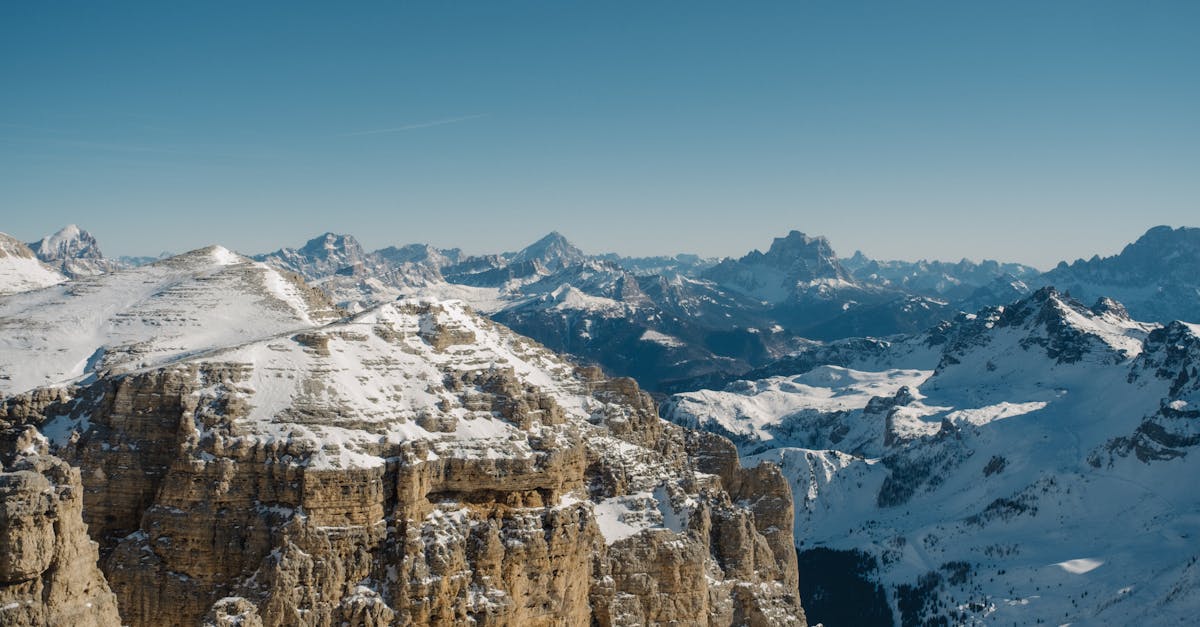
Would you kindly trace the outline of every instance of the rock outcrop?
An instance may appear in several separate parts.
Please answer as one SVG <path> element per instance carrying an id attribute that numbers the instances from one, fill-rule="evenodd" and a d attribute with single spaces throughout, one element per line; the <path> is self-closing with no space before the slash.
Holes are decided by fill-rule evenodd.
<path id="1" fill-rule="evenodd" d="M 460 304 L 409 301 L 381 306 L 343 322 L 263 339 L 129 372 L 102 372 L 77 386 L 16 394 L 0 405 L 0 421 L 37 425 L 82 474 L 84 513 L 126 625 L 258 625 L 579 624 L 804 625 L 798 597 L 790 494 L 775 466 L 741 469 L 733 446 L 720 437 L 697 435 L 659 419 L 653 400 L 628 379 L 607 380 L 594 369 L 579 369 L 525 338 L 475 315 Z"/>
<path id="2" fill-rule="evenodd" d="M 32 426 L 0 430 L 0 625 L 13 626 L 71 625 L 86 626 L 106 626 L 119 624 L 116 599 L 97 566 L 97 545 L 90 540 L 82 518 L 83 494 L 79 471 L 48 453 L 48 443 Z"/>

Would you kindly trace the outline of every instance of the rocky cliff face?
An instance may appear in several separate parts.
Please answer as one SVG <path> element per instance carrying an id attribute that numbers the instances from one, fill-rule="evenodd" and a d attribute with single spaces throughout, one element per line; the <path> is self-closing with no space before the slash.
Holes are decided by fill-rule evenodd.
<path id="1" fill-rule="evenodd" d="M 119 624 L 115 597 L 97 566 L 97 545 L 89 539 L 82 517 L 83 493 L 79 471 L 49 454 L 46 440 L 32 426 L 0 430 L 0 624 L 10 626 L 70 625 L 102 626 Z"/>
<path id="2" fill-rule="evenodd" d="M 280 335 L 123 374 L 103 373 L 77 386 L 17 394 L 4 401 L 0 415 L 10 425 L 35 424 L 82 474 L 84 513 L 125 624 L 138 625 L 602 624 L 801 625 L 789 489 L 774 465 L 743 470 L 729 441 L 692 433 L 659 420 L 652 401 L 629 379 L 606 380 L 595 370 L 579 369 L 533 343 L 471 313 L 461 305 L 408 301 L 371 310 L 348 321 Z"/>

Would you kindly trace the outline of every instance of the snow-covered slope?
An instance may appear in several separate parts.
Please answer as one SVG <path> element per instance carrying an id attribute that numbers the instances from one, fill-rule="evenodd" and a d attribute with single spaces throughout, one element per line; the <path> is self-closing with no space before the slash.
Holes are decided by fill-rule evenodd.
<path id="1" fill-rule="evenodd" d="M 1200 339 L 1191 325 L 1174 323 L 1165 327 L 1133 321 L 1111 300 L 1087 308 L 1052 289 L 1044 289 L 1011 306 L 985 310 L 962 321 L 945 340 L 937 369 L 924 381 L 895 370 L 869 373 L 819 367 L 802 376 L 747 383 L 738 388 L 675 398 L 667 417 L 685 424 L 709 424 L 734 437 L 753 462 L 771 460 L 783 465 L 797 502 L 796 536 L 801 558 L 830 549 L 864 557 L 857 574 L 879 584 L 895 618 L 902 624 L 1033 624 L 1190 624 L 1200 607 L 1200 550 L 1193 540 L 1200 532 L 1200 495 L 1186 478 L 1200 474 L 1200 384 Z M 823 601 L 805 605 L 815 623 L 832 604 L 850 602 L 826 586 Z M 884 393 L 864 402 L 872 386 Z"/>
<path id="2" fill-rule="evenodd" d="M 317 468 L 371 467 L 384 465 L 385 450 L 424 441 L 432 446 L 428 456 L 498 459 L 533 457 L 527 438 L 520 425 L 491 411 L 473 411 L 459 403 L 460 390 L 445 389 L 448 371 L 460 374 L 466 387 L 488 386 L 486 371 L 511 369 L 520 385 L 535 388 L 555 398 L 559 407 L 577 421 L 585 421 L 592 411 L 584 387 L 574 376 L 574 367 L 539 346 L 477 316 L 460 302 L 399 301 L 371 309 L 350 319 L 290 337 L 276 337 L 213 352 L 188 360 L 187 364 L 241 364 L 243 383 L 234 390 L 214 390 L 214 394 L 235 395 L 251 408 L 238 422 L 238 431 L 266 444 L 273 440 L 310 441 L 315 451 L 308 464 Z"/>
<path id="3" fill-rule="evenodd" d="M 25 244 L 6 234 L 0 232 L 0 295 L 11 294 L 33 290 L 57 284 L 67 280 L 65 276 L 41 262 Z"/>
<path id="4" fill-rule="evenodd" d="M 863 418 L 864 411 L 873 397 L 890 397 L 905 386 L 917 386 L 932 374 L 931 370 L 902 369 L 868 372 L 830 365 L 824 365 L 794 376 L 737 382 L 721 391 L 703 390 L 673 396 L 664 407 L 664 412 L 672 421 L 687 427 L 718 433 L 734 440 L 745 455 L 781 447 L 836 448 L 859 452 L 866 450 L 877 454 L 884 436 L 879 424 Z"/>
<path id="5" fill-rule="evenodd" d="M 10 296 L 0 302 L 0 396 L 77 379 L 105 369 L 145 367 L 248 339 L 269 336 L 332 319 L 332 307 L 320 293 L 310 289 L 296 278 L 215 245 L 135 269 L 79 279 L 46 289 Z"/>

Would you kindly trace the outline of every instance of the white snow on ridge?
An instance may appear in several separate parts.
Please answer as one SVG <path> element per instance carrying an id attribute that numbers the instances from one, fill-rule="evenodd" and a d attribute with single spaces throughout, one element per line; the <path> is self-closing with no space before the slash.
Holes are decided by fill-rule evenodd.
<path id="1" fill-rule="evenodd" d="M 34 290 L 58 284 L 68 280 L 63 274 L 43 264 L 24 243 L 4 233 L 0 233 L 0 296 Z"/>
<path id="2" fill-rule="evenodd" d="M 1086 316 L 1056 297 L 1056 304 L 1063 313 L 1067 322 L 1076 328 L 1099 338 L 1113 348 L 1123 352 L 1130 358 L 1135 357 L 1141 352 L 1143 343 L 1148 333 L 1159 325 L 1142 323 L 1115 316 L 1110 313 L 1094 316 Z"/>
<path id="3" fill-rule="evenodd" d="M 789 417 L 802 412 L 823 413 L 862 410 L 874 396 L 892 396 L 903 386 L 915 388 L 929 377 L 932 370 L 895 369 L 878 372 L 867 372 L 836 366 L 821 366 L 801 375 L 790 377 L 774 377 L 758 381 L 738 381 L 722 391 L 703 390 L 676 395 L 672 399 L 672 420 L 678 422 L 686 416 L 685 422 L 690 426 L 710 430 L 717 425 L 725 432 L 751 437 L 760 441 L 769 441 L 776 437 L 771 431 Z"/>
<path id="4" fill-rule="evenodd" d="M 200 405 L 207 395 L 233 395 L 250 406 L 247 415 L 238 419 L 238 435 L 259 442 L 308 440 L 317 450 L 308 463 L 313 468 L 375 467 L 385 462 L 379 455 L 399 444 L 421 441 L 429 443 L 431 458 L 527 458 L 533 455 L 527 431 L 485 409 L 467 407 L 460 393 L 447 390 L 443 385 L 447 372 L 460 372 L 468 378 L 495 370 L 511 370 L 522 384 L 552 395 L 569 418 L 582 423 L 590 416 L 589 401 L 584 384 L 575 378 L 573 366 L 527 340 L 470 313 L 458 302 L 431 303 L 427 300 L 390 303 L 373 308 L 349 320 L 310 329 L 295 335 L 277 336 L 195 357 L 185 363 L 239 364 L 246 368 L 246 379 L 201 392 Z M 440 330 L 462 339 L 445 346 L 431 344 L 425 334 Z M 542 438 L 554 439 L 554 429 L 540 431 Z"/>
<path id="5" fill-rule="evenodd" d="M 416 298 L 432 298 L 440 301 L 459 300 L 469 304 L 475 311 L 489 315 L 512 305 L 520 300 L 510 295 L 504 294 L 500 288 L 490 287 L 476 287 L 451 283 L 442 282 L 416 287 L 408 287 L 397 290 L 396 297 L 409 299 Z"/>
<path id="6" fill-rule="evenodd" d="M 548 294 L 553 303 L 552 309 L 559 309 L 593 311 L 624 311 L 624 305 L 612 299 L 590 295 L 568 284 L 564 284 Z"/>
<path id="7" fill-rule="evenodd" d="M 67 280 L 62 274 L 47 267 L 35 258 L 8 257 L 0 257 L 0 296 L 10 294 L 25 292 L 59 284 Z"/>
<path id="8" fill-rule="evenodd" d="M 0 298 L 0 397 L 40 387 L 65 383 L 109 367 L 138 368 L 161 364 L 192 354 L 307 327 L 330 319 L 330 312 L 307 302 L 297 287 L 272 268 L 237 255 L 221 247 L 210 247 L 130 270 L 79 279 L 45 289 Z"/>

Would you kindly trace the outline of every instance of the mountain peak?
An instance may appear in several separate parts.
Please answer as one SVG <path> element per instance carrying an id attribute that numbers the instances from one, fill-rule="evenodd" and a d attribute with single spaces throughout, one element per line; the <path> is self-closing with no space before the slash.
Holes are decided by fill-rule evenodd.
<path id="1" fill-rule="evenodd" d="M 585 254 L 557 231 L 553 231 L 515 254 L 511 259 L 512 263 L 531 262 L 538 262 L 552 270 L 558 270 L 569 265 L 580 262 L 586 258 Z"/>
<path id="2" fill-rule="evenodd" d="M 334 252 L 343 252 L 349 254 L 356 252 L 361 253 L 362 247 L 353 236 L 327 232 L 308 241 L 300 250 L 307 255 L 325 257 Z"/>
<path id="3" fill-rule="evenodd" d="M 39 241 L 28 245 L 41 260 L 47 262 L 59 262 L 70 259 L 100 259 L 104 258 L 97 241 L 93 235 L 74 224 L 69 224 L 53 234 L 44 237 Z"/>
<path id="4" fill-rule="evenodd" d="M 811 237 L 797 230 L 791 230 L 785 237 L 775 238 L 767 253 L 761 255 L 762 261 L 775 268 L 797 274 L 798 280 L 810 280 L 820 278 L 833 278 L 848 279 L 849 275 L 837 260 L 837 257 L 828 240 L 822 236 Z"/>

